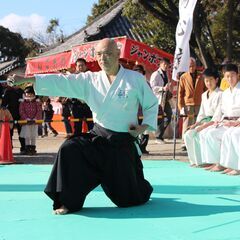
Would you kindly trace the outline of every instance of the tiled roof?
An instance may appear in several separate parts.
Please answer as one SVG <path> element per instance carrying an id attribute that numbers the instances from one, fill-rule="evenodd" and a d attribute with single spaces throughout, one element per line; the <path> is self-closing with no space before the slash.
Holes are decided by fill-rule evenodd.
<path id="1" fill-rule="evenodd" d="M 126 17 L 122 15 L 122 11 L 124 4 L 126 0 L 120 0 L 114 5 L 101 15 L 94 20 L 93 22 L 81 29 L 77 32 L 67 38 L 64 43 L 62 43 L 48 51 L 45 52 L 38 56 L 39 57 L 47 56 L 56 54 L 62 52 L 71 50 L 72 47 L 87 42 L 101 39 L 107 37 L 113 37 L 126 36 L 129 38 L 139 41 L 143 41 L 146 36 L 136 35 L 138 34 L 133 33 L 132 29 L 133 25 L 130 23 Z"/>
<path id="2" fill-rule="evenodd" d="M 8 61 L 6 62 L 0 63 L 0 76 L 1 76 L 18 67 L 20 64 L 18 60 L 19 59 L 15 59 L 15 60 Z"/>

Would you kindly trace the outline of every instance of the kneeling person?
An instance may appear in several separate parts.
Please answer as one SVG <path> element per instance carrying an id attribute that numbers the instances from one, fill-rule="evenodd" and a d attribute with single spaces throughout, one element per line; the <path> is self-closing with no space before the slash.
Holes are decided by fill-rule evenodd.
<path id="1" fill-rule="evenodd" d="M 49 96 L 60 96 L 83 99 L 89 105 L 93 112 L 94 128 L 88 133 L 69 139 L 61 146 L 46 188 L 45 192 L 54 202 L 53 206 L 56 214 L 65 214 L 69 212 L 79 211 L 82 208 L 87 194 L 100 184 L 108 197 L 119 207 L 127 207 L 142 204 L 148 201 L 152 192 L 152 188 L 148 181 L 144 180 L 143 167 L 140 158 L 136 141 L 137 136 L 141 134 L 146 130 L 156 130 L 157 126 L 158 101 L 147 84 L 145 78 L 139 73 L 125 69 L 119 65 L 119 58 L 120 52 L 115 41 L 108 39 L 103 39 L 98 44 L 96 48 L 96 56 L 98 63 L 102 70 L 99 72 L 90 72 L 68 75 L 37 75 L 35 86 L 38 94 Z M 143 120 L 141 125 L 138 125 L 138 109 L 140 103 L 143 113 Z"/>

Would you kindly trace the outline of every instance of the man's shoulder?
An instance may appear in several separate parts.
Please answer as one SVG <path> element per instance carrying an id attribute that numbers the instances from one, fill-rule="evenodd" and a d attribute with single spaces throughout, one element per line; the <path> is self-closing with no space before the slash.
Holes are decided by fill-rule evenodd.
<path id="1" fill-rule="evenodd" d="M 159 75 L 159 70 L 154 71 L 151 75 L 151 79 L 153 77 L 155 77 Z"/>
<path id="2" fill-rule="evenodd" d="M 125 77 L 132 79 L 130 78 L 135 79 L 145 79 L 144 75 L 143 75 L 140 73 L 136 71 L 129 69 L 123 68 L 123 71 L 125 71 L 125 74 L 123 74 L 127 76 Z"/>

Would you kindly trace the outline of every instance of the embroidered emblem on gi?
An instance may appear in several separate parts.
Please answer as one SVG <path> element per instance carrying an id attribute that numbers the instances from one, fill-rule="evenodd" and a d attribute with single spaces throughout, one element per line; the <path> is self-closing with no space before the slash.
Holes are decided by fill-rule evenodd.
<path id="1" fill-rule="evenodd" d="M 119 99 L 128 98 L 128 90 L 126 89 L 119 89 L 117 95 Z"/>

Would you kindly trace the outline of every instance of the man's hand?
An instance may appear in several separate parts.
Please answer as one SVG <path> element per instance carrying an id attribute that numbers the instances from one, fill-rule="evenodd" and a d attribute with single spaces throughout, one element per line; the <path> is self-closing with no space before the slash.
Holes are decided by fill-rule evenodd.
<path id="1" fill-rule="evenodd" d="M 169 85 L 167 83 L 163 88 L 164 91 L 168 91 L 169 89 Z"/>
<path id="2" fill-rule="evenodd" d="M 23 76 L 18 75 L 14 74 L 13 75 L 9 75 L 7 79 L 7 83 L 9 86 L 20 85 L 27 82 L 35 83 L 35 77 L 27 78 L 26 78 Z"/>
<path id="3" fill-rule="evenodd" d="M 132 125 L 134 124 L 130 125 L 128 131 L 132 136 L 136 138 L 137 137 L 145 131 L 148 127 L 149 126 L 145 124 L 141 125 Z"/>
<path id="4" fill-rule="evenodd" d="M 182 107 L 180 111 L 180 115 L 187 115 L 186 112 L 186 111 L 185 107 Z"/>

